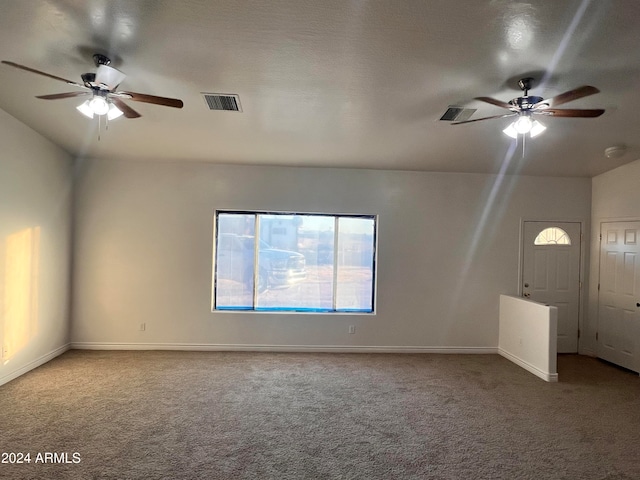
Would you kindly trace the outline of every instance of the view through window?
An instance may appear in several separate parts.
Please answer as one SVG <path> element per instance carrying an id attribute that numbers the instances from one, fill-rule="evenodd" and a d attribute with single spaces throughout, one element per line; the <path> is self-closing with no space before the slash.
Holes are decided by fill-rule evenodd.
<path id="1" fill-rule="evenodd" d="M 374 216 L 241 212 L 216 212 L 213 290 L 215 310 L 281 310 L 323 312 L 353 312 L 370 313 L 374 311 L 376 220 Z"/>

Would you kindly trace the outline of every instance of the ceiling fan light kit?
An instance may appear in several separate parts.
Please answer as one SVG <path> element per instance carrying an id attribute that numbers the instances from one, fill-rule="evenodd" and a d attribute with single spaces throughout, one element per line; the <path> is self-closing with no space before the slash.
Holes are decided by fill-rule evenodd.
<path id="1" fill-rule="evenodd" d="M 77 110 L 88 118 L 93 119 L 95 115 L 104 115 L 106 114 L 109 121 L 113 120 L 123 115 L 123 112 L 114 105 L 101 97 L 95 97 L 90 100 L 87 100 L 80 105 L 76 107 Z"/>
<path id="2" fill-rule="evenodd" d="M 547 127 L 537 120 L 532 120 L 528 115 L 522 115 L 503 130 L 503 133 L 512 138 L 517 139 L 519 134 L 524 135 L 528 133 L 531 138 L 533 138 L 543 133 Z"/>

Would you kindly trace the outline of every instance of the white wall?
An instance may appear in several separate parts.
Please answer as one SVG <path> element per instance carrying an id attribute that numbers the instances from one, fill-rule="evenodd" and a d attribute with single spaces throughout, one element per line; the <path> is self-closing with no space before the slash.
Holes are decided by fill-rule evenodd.
<path id="1" fill-rule="evenodd" d="M 539 377 L 550 382 L 558 382 L 557 367 L 557 307 L 546 305 L 519 297 L 500 295 L 499 325 L 499 341 L 498 346 L 500 354 Z"/>
<path id="2" fill-rule="evenodd" d="M 520 219 L 590 219 L 590 179 L 580 178 L 500 177 L 494 175 L 213 165 L 201 163 L 125 162 L 105 159 L 82 162 L 77 190 L 72 342 L 81 347 L 117 345 L 161 347 L 187 345 L 274 346 L 411 347 L 439 349 L 498 351 L 498 295 L 517 292 Z M 212 223 L 215 208 L 315 212 L 379 214 L 377 310 L 376 316 L 231 313 L 211 313 Z M 356 325 L 356 335 L 347 334 L 348 325 Z M 138 331 L 141 322 L 146 323 L 146 332 Z"/>
<path id="3" fill-rule="evenodd" d="M 592 214 L 591 235 L 594 240 L 591 247 L 590 266 L 588 322 L 584 338 L 585 352 L 596 355 L 596 342 L 595 337 L 597 329 L 598 301 L 598 294 L 597 287 L 598 283 L 600 246 L 599 242 L 600 224 L 604 221 L 615 221 L 640 220 L 640 159 L 600 175 L 592 179 Z"/>
<path id="4" fill-rule="evenodd" d="M 66 153 L 0 109 L 0 344 L 4 350 L 0 364 L 0 385 L 64 351 L 69 341 L 69 317 L 72 172 L 72 160 Z"/>

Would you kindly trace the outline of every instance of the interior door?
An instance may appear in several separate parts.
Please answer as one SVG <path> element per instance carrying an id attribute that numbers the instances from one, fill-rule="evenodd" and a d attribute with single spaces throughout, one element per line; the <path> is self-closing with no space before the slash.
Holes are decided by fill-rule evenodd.
<path id="1" fill-rule="evenodd" d="M 558 308 L 557 353 L 576 353 L 578 349 L 578 333 L 579 325 L 581 224 L 577 222 L 550 222 L 524 221 L 523 246 L 522 295 L 534 301 L 554 306 Z"/>
<path id="2" fill-rule="evenodd" d="M 640 222 L 605 222 L 601 223 L 600 269 L 598 315 L 598 356 L 604 359 L 635 371 L 640 371 L 639 351 L 640 341 L 640 232 Z"/>

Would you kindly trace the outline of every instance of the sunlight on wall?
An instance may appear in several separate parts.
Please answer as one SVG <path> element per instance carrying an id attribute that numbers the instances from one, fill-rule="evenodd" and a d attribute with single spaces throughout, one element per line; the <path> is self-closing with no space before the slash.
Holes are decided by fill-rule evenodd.
<path id="1" fill-rule="evenodd" d="M 38 290 L 39 266 L 40 226 L 19 231 L 8 236 L 5 240 L 4 268 L 3 285 L 0 285 L 0 294 L 2 317 L 2 359 L 5 365 L 20 351 L 24 348 L 37 333 L 38 319 Z"/>

